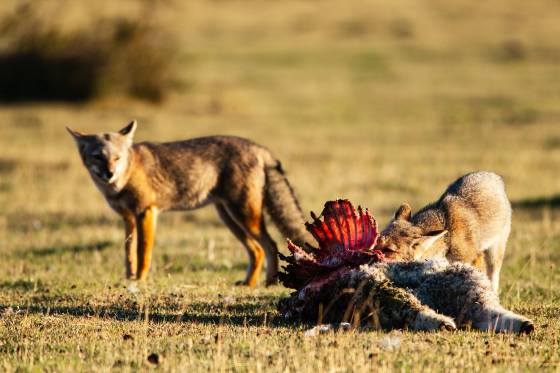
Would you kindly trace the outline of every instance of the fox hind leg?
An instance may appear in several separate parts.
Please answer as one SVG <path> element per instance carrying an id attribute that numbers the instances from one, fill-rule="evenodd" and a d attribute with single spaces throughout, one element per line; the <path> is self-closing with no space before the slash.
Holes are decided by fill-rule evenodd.
<path id="1" fill-rule="evenodd" d="M 266 230 L 264 218 L 264 191 L 266 179 L 263 170 L 257 167 L 242 175 L 244 188 L 240 188 L 240 182 L 233 182 L 242 176 L 232 177 L 232 183 L 225 188 L 224 196 L 218 207 L 218 211 L 226 223 L 248 250 L 251 263 L 255 257 L 255 265 L 249 265 L 249 272 L 259 272 L 262 261 L 266 255 L 267 266 L 266 285 L 276 284 L 278 267 L 278 250 L 275 243 Z M 248 272 L 248 281 L 252 277 Z M 231 227 L 237 227 L 237 231 Z"/>
<path id="2" fill-rule="evenodd" d="M 235 220 L 240 222 L 244 230 L 255 240 L 266 255 L 267 268 L 266 286 L 277 284 L 278 260 L 278 250 L 276 244 L 270 236 L 266 228 L 263 213 L 263 198 L 255 198 L 249 200 L 240 208 L 235 208 L 228 205 L 228 211 Z"/>
<path id="3" fill-rule="evenodd" d="M 247 251 L 249 258 L 249 264 L 248 264 L 246 277 L 244 281 L 240 282 L 241 285 L 251 286 L 251 287 L 256 285 L 262 265 L 264 254 L 263 250 L 256 240 L 252 238 L 232 216 L 226 207 L 220 204 L 216 204 L 216 208 L 221 219 L 239 241 L 243 244 Z"/>
<path id="4" fill-rule="evenodd" d="M 490 280 L 492 284 L 492 288 L 497 295 L 499 291 L 499 283 L 500 273 L 506 249 L 506 247 L 511 227 L 507 226 L 502 233 L 497 241 L 492 244 L 484 253 L 484 258 L 486 270 L 487 275 Z"/>
<path id="5" fill-rule="evenodd" d="M 497 295 L 499 291 L 499 280 L 501 268 L 506 247 L 506 241 L 500 241 L 488 249 L 484 253 L 485 265 L 488 277 L 492 284 L 492 288 Z"/>
<path id="6" fill-rule="evenodd" d="M 265 225 L 264 216 L 261 216 L 261 225 L 259 234 L 257 237 L 257 239 L 263 248 L 266 255 L 267 264 L 266 279 L 266 285 L 268 286 L 277 284 L 278 280 L 278 249 L 275 242 L 270 236 L 267 230 Z"/>

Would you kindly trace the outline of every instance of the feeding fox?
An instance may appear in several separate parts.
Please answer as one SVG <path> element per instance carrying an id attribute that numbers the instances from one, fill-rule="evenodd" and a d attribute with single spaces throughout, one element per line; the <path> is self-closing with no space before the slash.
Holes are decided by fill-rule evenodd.
<path id="1" fill-rule="evenodd" d="M 400 206 L 391 222 L 379 237 L 378 246 L 392 257 L 406 260 L 445 257 L 451 262 L 460 262 L 474 265 L 487 273 L 495 293 L 499 288 L 499 276 L 511 225 L 511 206 L 505 191 L 505 186 L 500 176 L 490 172 L 474 172 L 463 176 L 450 185 L 438 201 L 426 206 L 412 216 L 410 206 L 406 203 Z"/>
<path id="2" fill-rule="evenodd" d="M 485 331 L 523 333 L 532 333 L 535 327 L 532 321 L 501 306 L 498 297 L 486 275 L 472 266 L 461 263 L 450 264 L 444 257 L 430 260 L 411 261 L 387 256 L 392 253 L 377 245 L 379 237 L 376 222 L 367 209 L 355 209 L 349 200 L 328 201 L 319 217 L 312 213 L 312 222 L 305 225 L 317 242 L 317 247 L 307 245 L 304 249 L 288 241 L 289 256 L 280 256 L 286 263 L 279 277 L 284 286 L 297 290 L 278 303 L 278 308 L 283 317 L 331 323 L 351 322 L 355 325 L 380 327 L 384 329 L 404 328 L 428 331 L 442 329 L 452 330 L 468 327 Z"/>
<path id="3" fill-rule="evenodd" d="M 304 228 L 304 218 L 292 188 L 284 173 L 280 162 L 264 147 L 242 138 L 226 136 L 212 136 L 159 144 L 148 142 L 133 144 L 133 138 L 137 125 L 134 121 L 116 133 L 84 134 L 67 128 L 75 140 L 85 167 L 113 210 L 123 217 L 125 228 L 125 265 L 127 278 L 145 280 L 149 272 L 158 213 L 170 210 L 192 210 L 211 203 L 215 205 L 220 217 L 239 241 L 245 246 L 250 259 L 245 280 L 241 284 L 252 286 L 256 285 L 264 257 L 267 263 L 266 285 L 276 283 L 278 264 L 276 244 L 267 232 L 263 212 L 265 206 L 283 235 L 303 244 L 308 234 Z"/>

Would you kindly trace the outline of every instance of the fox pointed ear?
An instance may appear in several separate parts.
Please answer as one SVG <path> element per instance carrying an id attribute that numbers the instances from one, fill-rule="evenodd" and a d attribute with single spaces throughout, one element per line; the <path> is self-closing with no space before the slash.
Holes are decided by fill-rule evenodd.
<path id="1" fill-rule="evenodd" d="M 425 234 L 421 237 L 418 243 L 420 247 L 422 252 L 430 248 L 435 242 L 446 234 L 447 234 L 448 230 L 439 230 L 435 231 L 432 231 Z"/>
<path id="2" fill-rule="evenodd" d="M 66 130 L 72 135 L 74 139 L 78 141 L 79 140 L 85 136 L 84 134 L 78 131 L 71 129 L 70 127 L 66 126 Z"/>
<path id="3" fill-rule="evenodd" d="M 127 137 L 131 143 L 136 129 L 137 127 L 137 121 L 135 120 L 133 120 L 126 126 L 120 130 L 119 129 L 119 134 L 120 134 Z"/>
<path id="4" fill-rule="evenodd" d="M 409 204 L 407 203 L 403 203 L 396 212 L 394 218 L 396 220 L 407 220 L 407 221 L 411 219 L 411 208 Z"/>
<path id="5" fill-rule="evenodd" d="M 75 142 L 78 147 L 78 149 L 81 153 L 83 151 L 86 145 L 86 141 L 84 141 L 87 135 L 84 134 L 78 131 L 74 130 L 67 126 L 66 127 L 67 131 L 70 133 L 75 141 Z"/>

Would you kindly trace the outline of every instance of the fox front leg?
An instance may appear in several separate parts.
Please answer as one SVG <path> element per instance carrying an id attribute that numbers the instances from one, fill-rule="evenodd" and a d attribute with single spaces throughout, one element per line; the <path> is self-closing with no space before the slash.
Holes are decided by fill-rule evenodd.
<path id="1" fill-rule="evenodd" d="M 152 254 L 152 250 L 154 242 L 155 233 L 157 218 L 157 207 L 150 207 L 136 217 L 136 223 L 138 231 L 137 253 L 138 261 L 138 266 L 137 279 L 142 281 L 146 279 L 150 268 Z"/>
<path id="2" fill-rule="evenodd" d="M 127 214 L 123 216 L 125 229 L 125 265 L 126 275 L 127 279 L 135 279 L 137 272 L 137 240 L 136 217 L 132 214 Z"/>

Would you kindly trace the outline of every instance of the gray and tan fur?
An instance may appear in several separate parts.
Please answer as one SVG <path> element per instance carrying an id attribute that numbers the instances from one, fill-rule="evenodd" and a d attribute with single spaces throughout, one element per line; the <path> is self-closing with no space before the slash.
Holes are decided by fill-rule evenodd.
<path id="1" fill-rule="evenodd" d="M 137 122 L 132 122 L 117 133 L 84 134 L 68 129 L 77 143 L 82 160 L 93 180 L 112 208 L 123 217 L 125 225 L 126 277 L 145 280 L 149 271 L 158 213 L 173 210 L 191 210 L 213 203 L 220 217 L 247 250 L 249 257 L 249 264 L 246 277 L 242 284 L 252 286 L 256 284 L 264 258 L 267 262 L 266 284 L 275 284 L 278 269 L 276 244 L 267 232 L 263 211 L 265 206 L 284 236 L 303 244 L 307 237 L 302 213 L 292 189 L 278 160 L 264 147 L 245 139 L 227 136 L 212 136 L 159 144 L 148 142 L 132 144 Z"/>
<path id="2" fill-rule="evenodd" d="M 494 332 L 531 333 L 534 329 L 532 321 L 501 306 L 498 297 L 485 274 L 472 266 L 460 263 L 450 264 L 445 258 L 424 261 L 400 262 L 382 262 L 361 266 L 354 269 L 343 267 L 332 273 L 325 279 L 315 281 L 279 302 L 279 310 L 286 318 L 297 318 L 312 322 L 329 323 L 351 322 L 357 326 L 371 326 L 384 329 L 406 328 L 416 331 L 454 330 L 458 328 L 472 328 L 478 330 Z"/>
<path id="3" fill-rule="evenodd" d="M 463 176 L 450 185 L 438 201 L 428 205 L 412 216 L 410 206 L 404 203 L 397 211 L 393 219 L 380 235 L 379 247 L 388 251 L 390 258 L 406 260 L 445 257 L 451 262 L 458 262 L 471 264 L 486 272 L 494 290 L 498 293 L 500 272 L 511 225 L 511 207 L 501 177 L 491 172 L 474 172 Z"/>

